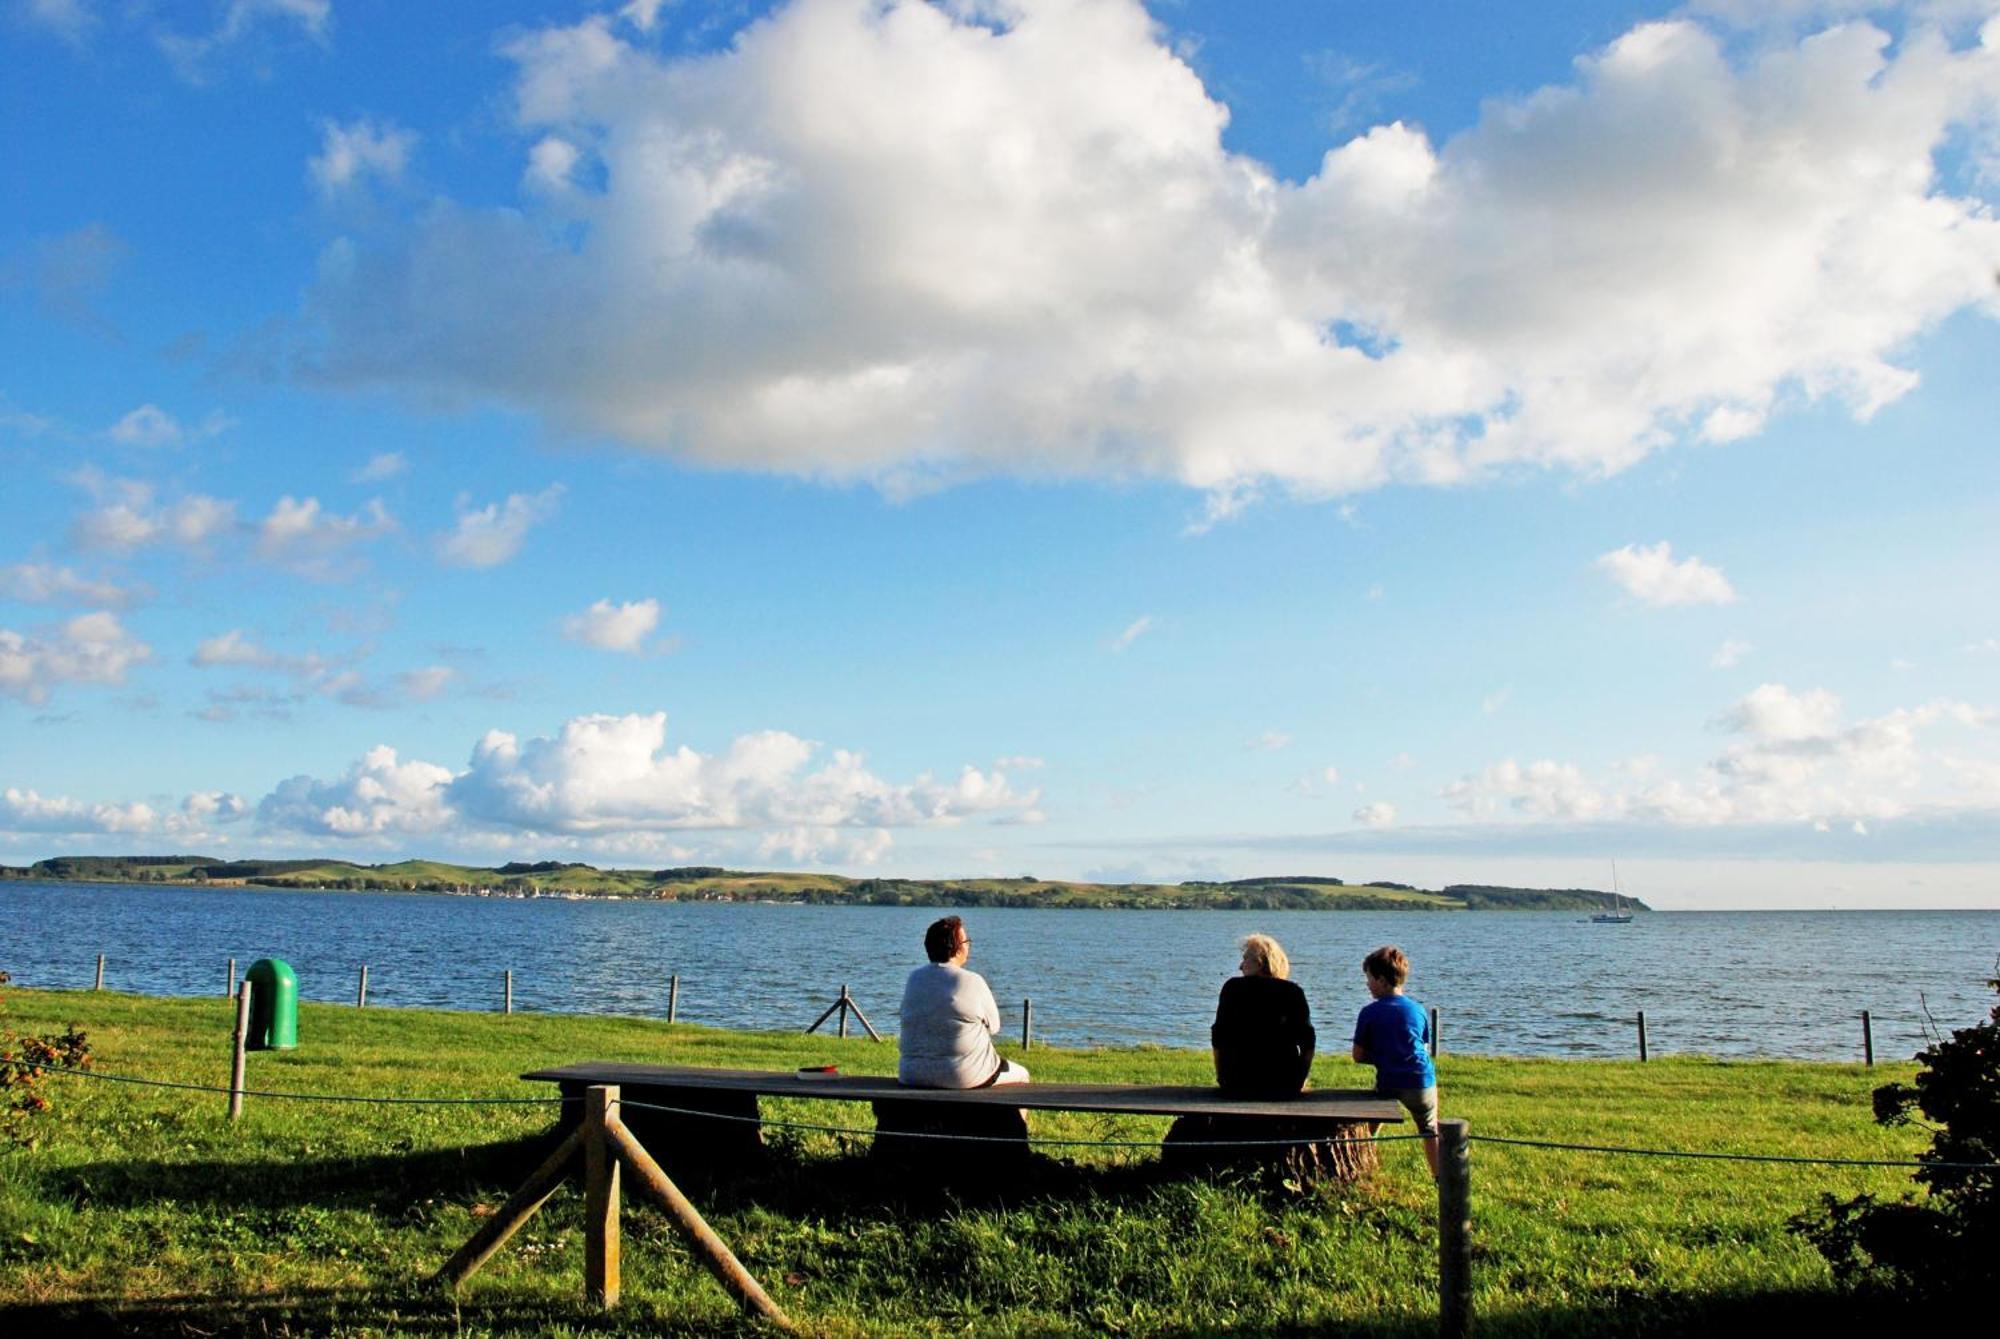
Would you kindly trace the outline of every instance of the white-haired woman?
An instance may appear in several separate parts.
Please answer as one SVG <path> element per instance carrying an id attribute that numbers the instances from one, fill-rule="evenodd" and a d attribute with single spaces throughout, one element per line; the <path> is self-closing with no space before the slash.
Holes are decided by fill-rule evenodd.
<path id="1" fill-rule="evenodd" d="M 1304 1088 L 1317 1042 L 1303 990 L 1289 979 L 1290 962 L 1282 947 L 1269 935 L 1251 934 L 1242 941 L 1241 974 L 1224 982 L 1211 1032 L 1212 1051 L 1218 1083 L 1226 1093 L 1250 1098 L 1275 1099 L 1295 1096 Z"/>

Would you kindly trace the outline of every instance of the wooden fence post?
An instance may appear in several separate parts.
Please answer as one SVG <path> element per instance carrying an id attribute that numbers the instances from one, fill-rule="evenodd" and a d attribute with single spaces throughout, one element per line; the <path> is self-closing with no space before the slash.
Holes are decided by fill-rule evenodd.
<path id="1" fill-rule="evenodd" d="M 509 1015 L 513 1012 L 513 973 L 511 969 L 505 969 L 504 977 L 503 1012 Z"/>
<path id="2" fill-rule="evenodd" d="M 1442 1053 L 1440 1022 L 1440 1011 L 1436 1006 L 1432 1006 L 1429 1011 L 1429 1016 L 1431 1039 L 1431 1052 L 1434 1056 Z"/>
<path id="3" fill-rule="evenodd" d="M 356 1008 L 366 1007 L 368 984 L 369 969 L 365 964 L 360 967 L 357 991 Z"/>
<path id="4" fill-rule="evenodd" d="M 253 988 L 250 980 L 245 980 L 240 987 L 232 1045 L 232 1058 L 230 1088 L 228 1103 L 228 1118 L 232 1123 L 240 1119 L 243 1105 L 246 1073 L 246 1052 Z"/>
<path id="5" fill-rule="evenodd" d="M 607 1126 L 607 1135 L 619 1158 L 632 1173 L 635 1188 L 667 1212 L 700 1261 L 746 1312 L 754 1313 L 790 1335 L 801 1332 L 702 1218 L 698 1211 L 614 1114 Z"/>
<path id="6" fill-rule="evenodd" d="M 680 979 L 678 974 L 670 975 L 667 1023 L 671 1025 L 677 1022 L 678 999 L 680 992 Z"/>
<path id="7" fill-rule="evenodd" d="M 804 1031 L 810 1035 L 838 1013 L 839 1035 L 844 1039 L 847 1035 L 847 1022 L 850 1012 L 874 1041 L 879 1043 L 882 1039 L 852 996 L 847 985 L 843 983 L 839 997 Z"/>
<path id="8" fill-rule="evenodd" d="M 1024 998 L 1023 1003 L 1022 1028 L 1022 1047 L 1024 1051 L 1031 1049 L 1032 1043 L 1032 998 Z"/>
<path id="9" fill-rule="evenodd" d="M 227 986 L 225 992 L 225 998 L 233 998 L 236 992 L 237 962 L 233 957 L 228 959 L 227 974 Z"/>
<path id="10" fill-rule="evenodd" d="M 1439 1120 L 1439 1163 L 1437 1184 L 1439 1212 L 1439 1334 L 1445 1339 L 1464 1339 L 1472 1329 L 1472 1303 L 1470 1213 L 1469 1123 L 1463 1119 Z"/>
<path id="11" fill-rule="evenodd" d="M 1637 1018 L 1639 1058 L 1641 1062 L 1645 1062 L 1649 1059 L 1648 1050 L 1648 1039 L 1645 1010 L 1638 1010 Z"/>
<path id="12" fill-rule="evenodd" d="M 1872 1037 L 1872 1021 L 1870 1011 L 1862 1010 L 1861 1016 L 1864 1046 L 1864 1060 L 1865 1064 L 1872 1067 L 1874 1060 L 1874 1051 Z"/>
<path id="13" fill-rule="evenodd" d="M 586 1090 L 582 1138 L 585 1160 L 585 1290 L 588 1301 L 606 1308 L 617 1306 L 620 1294 L 620 1165 L 607 1136 L 606 1123 L 617 1120 L 612 1110 L 619 1099 L 620 1088 L 616 1085 L 593 1085 Z"/>
<path id="14" fill-rule="evenodd" d="M 504 1245 L 511 1237 L 561 1186 L 578 1154 L 581 1137 L 580 1129 L 570 1133 L 492 1217 L 486 1219 L 478 1231 L 448 1260 L 435 1277 L 436 1282 L 454 1289 L 460 1286 Z"/>
<path id="15" fill-rule="evenodd" d="M 101 952 L 96 959 L 96 969 L 93 989 L 101 991 L 104 986 L 106 957 Z"/>

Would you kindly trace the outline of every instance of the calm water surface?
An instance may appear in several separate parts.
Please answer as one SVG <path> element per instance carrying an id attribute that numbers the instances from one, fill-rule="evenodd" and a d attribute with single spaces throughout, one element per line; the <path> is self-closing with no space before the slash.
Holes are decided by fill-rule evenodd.
<path id="1" fill-rule="evenodd" d="M 1367 1002 L 1358 962 L 1377 943 L 1400 943 L 1415 964 L 1409 994 L 1440 1009 L 1446 1050 L 1521 1055 L 1634 1055 L 1636 1011 L 1644 1009 L 1654 1051 L 1840 1059 L 1861 1057 L 1860 1010 L 1873 1011 L 1878 1056 L 1907 1056 L 1921 1045 L 1926 1010 L 1943 1029 L 1968 1026 L 1986 1014 L 2000 941 L 2000 911 L 1642 913 L 1630 926 L 1592 926 L 1575 913 L 1044 911 L 968 910 L 975 968 L 987 977 L 1016 1031 L 1023 997 L 1033 998 L 1036 1037 L 1054 1044 L 1205 1046 L 1216 990 L 1237 965 L 1236 939 L 1256 929 L 1280 938 L 1313 1005 L 1325 1050 L 1343 1050 L 1354 1011 Z M 153 994 L 222 994 L 227 958 L 281 957 L 295 967 L 304 999 L 352 1002 L 360 966 L 370 968 L 370 1005 L 499 1009 L 504 969 L 514 970 L 516 1009 L 664 1016 L 669 975 L 680 975 L 682 1019 L 739 1029 L 804 1027 L 847 985 L 880 1031 L 893 1032 L 903 976 L 922 959 L 921 935 L 936 909 L 544 900 L 0 882 L 0 966 L 21 986 L 87 989 L 102 951 L 109 988 Z"/>

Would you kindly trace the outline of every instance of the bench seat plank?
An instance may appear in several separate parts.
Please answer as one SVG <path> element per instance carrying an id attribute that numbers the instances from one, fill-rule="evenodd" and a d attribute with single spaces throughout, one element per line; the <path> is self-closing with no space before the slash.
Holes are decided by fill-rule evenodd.
<path id="1" fill-rule="evenodd" d="M 593 1061 L 534 1071 L 520 1076 L 528 1080 L 560 1083 L 565 1090 L 602 1083 L 646 1088 L 716 1090 L 798 1099 L 932 1103 L 1024 1109 L 1172 1116 L 1229 1116 L 1387 1123 L 1401 1122 L 1406 1114 L 1399 1102 L 1364 1090 L 1310 1090 L 1289 1100 L 1263 1101 L 1227 1097 L 1216 1088 L 1199 1086 L 1034 1083 L 974 1090 L 947 1090 L 904 1087 L 888 1076 L 838 1075 L 810 1078 L 784 1071 L 738 1070 Z"/>

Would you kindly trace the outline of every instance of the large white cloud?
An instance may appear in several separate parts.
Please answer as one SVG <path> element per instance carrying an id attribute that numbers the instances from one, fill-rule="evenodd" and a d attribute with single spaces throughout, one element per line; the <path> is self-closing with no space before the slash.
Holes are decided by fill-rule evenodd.
<path id="1" fill-rule="evenodd" d="M 99 611 L 77 616 L 54 628 L 26 633 L 0 627 L 0 693 L 34 703 L 44 702 L 56 686 L 73 683 L 122 684 L 129 669 L 151 658 L 151 648 L 126 629 L 112 612 Z"/>
<path id="2" fill-rule="evenodd" d="M 635 829 L 705 829 L 820 827 L 890 827 L 954 823 L 969 815 L 1030 809 L 1038 795 L 1013 792 L 1004 774 L 965 767 L 954 781 L 939 782 L 927 774 L 903 785 L 886 781 L 867 770 L 860 755 L 843 749 L 811 767 L 819 746 L 783 731 L 768 730 L 740 736 L 724 751 L 704 755 L 686 746 L 667 748 L 665 713 L 574 717 L 555 738 L 519 739 L 501 731 L 490 732 L 475 749 L 469 770 L 452 784 L 452 800 L 471 818 L 495 824 L 570 833 Z"/>
<path id="3" fill-rule="evenodd" d="M 468 827 L 573 837 L 700 830 L 758 832 L 778 850 L 810 844 L 854 861 L 888 849 L 879 836 L 823 841 L 825 832 L 953 825 L 973 816 L 1036 821 L 1039 791 L 1017 792 L 1003 770 L 966 767 L 948 781 L 924 773 L 911 782 L 892 783 L 867 770 L 859 754 L 837 749 L 821 761 L 819 745 L 779 730 L 748 733 L 713 755 L 667 745 L 665 713 L 573 717 L 554 737 L 521 738 L 496 729 L 479 741 L 464 772 L 416 760 L 401 761 L 393 748 L 377 746 L 338 780 L 292 777 L 263 799 L 257 812 L 264 826 L 330 836 L 367 837 Z"/>
<path id="4" fill-rule="evenodd" d="M 0 792 L 0 832 L 69 835 L 139 835 L 208 836 L 216 825 L 232 822 L 244 816 L 248 809 L 241 797 L 220 791 L 196 792 L 185 797 L 178 811 L 163 812 L 144 802 L 81 802 L 64 796 L 44 796 L 34 790 L 9 787 Z"/>
<path id="5" fill-rule="evenodd" d="M 257 805 L 259 825 L 330 837 L 355 838 L 436 832 L 453 817 L 444 797 L 453 775 L 448 768 L 420 761 L 401 762 L 393 748 L 378 746 L 370 750 L 340 778 L 325 783 L 301 774 L 281 783 Z"/>
<path id="6" fill-rule="evenodd" d="M 1993 727 L 2000 724 L 2000 711 L 1943 699 L 1849 722 L 1838 698 L 1823 689 L 1797 693 L 1783 684 L 1764 684 L 1735 703 L 1713 722 L 1735 738 L 1691 777 L 1653 777 L 1649 767 L 1594 780 L 1575 764 L 1544 759 L 1524 765 L 1510 758 L 1462 778 L 1443 792 L 1450 805 L 1475 817 L 1507 812 L 1530 818 L 1582 822 L 1628 820 L 1690 827 L 1782 823 L 1861 825 L 1918 814 L 2000 813 L 2000 764 Z"/>
<path id="7" fill-rule="evenodd" d="M 328 379 L 513 400 L 571 426 L 734 466 L 886 480 L 981 470 L 1168 476 L 1237 500 L 1271 480 L 1308 494 L 1366 487 L 1395 477 L 1451 481 L 1521 461 L 1609 471 L 1675 440 L 1740 438 L 1789 400 L 1834 399 L 1863 417 L 1909 389 L 1915 376 L 1895 360 L 1914 335 L 1991 297 L 2000 223 L 1941 184 L 1938 156 L 2000 106 L 2000 23 L 1960 47 L 1915 20 L 1899 42 L 1860 22 L 1738 57 L 1696 20 L 1646 24 L 1579 62 L 1573 82 L 1490 104 L 1479 124 L 1441 144 L 1396 123 L 1335 146 L 1310 180 L 1294 184 L 1220 145 L 1227 114 L 1134 0 L 1021 0 L 959 7 L 890 0 L 796 0 L 713 54 L 671 58 L 638 47 L 608 15 L 515 39 L 517 120 L 535 186 L 517 209 L 432 208 L 396 235 L 343 239 L 328 249 L 311 307 L 326 336 L 310 356 Z"/>

